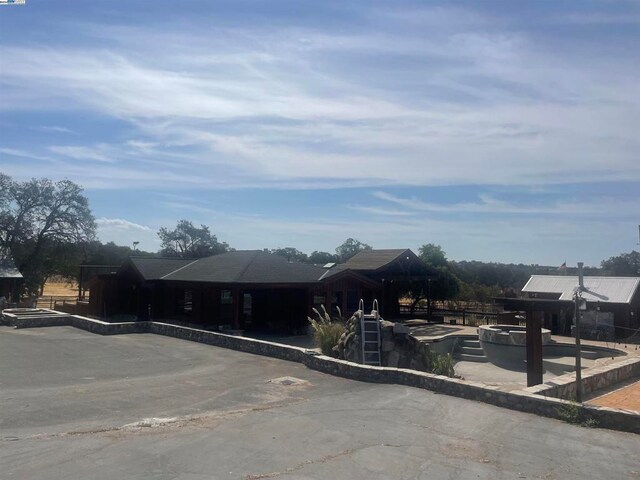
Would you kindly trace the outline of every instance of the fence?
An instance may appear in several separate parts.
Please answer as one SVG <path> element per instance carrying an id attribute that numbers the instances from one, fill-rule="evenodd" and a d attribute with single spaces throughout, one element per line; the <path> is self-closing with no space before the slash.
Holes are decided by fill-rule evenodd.
<path id="1" fill-rule="evenodd" d="M 42 296 L 38 298 L 36 304 L 36 308 L 42 308 L 55 309 L 58 305 L 71 304 L 71 303 L 75 304 L 77 301 L 77 296 Z"/>
<path id="2" fill-rule="evenodd" d="M 525 326 L 526 322 L 525 318 L 518 316 L 516 312 L 498 312 L 485 310 L 444 308 L 431 308 L 431 320 L 439 320 L 446 323 L 459 323 L 463 325 L 473 326 L 484 325 L 501 324 L 518 325 Z M 412 312 L 410 305 L 400 305 L 400 314 L 403 316 L 411 316 L 415 318 L 427 318 L 429 313 L 427 307 L 422 305 L 417 305 Z"/>

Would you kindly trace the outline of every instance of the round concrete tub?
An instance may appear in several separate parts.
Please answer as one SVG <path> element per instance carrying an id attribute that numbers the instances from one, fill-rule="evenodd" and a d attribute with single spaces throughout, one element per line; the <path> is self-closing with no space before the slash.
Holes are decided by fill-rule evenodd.
<path id="1" fill-rule="evenodd" d="M 522 369 L 526 368 L 526 327 L 507 325 L 485 325 L 478 328 L 478 336 L 485 355 L 491 363 L 510 369 Z M 542 328 L 542 344 L 546 345 L 552 342 L 550 330 Z"/>

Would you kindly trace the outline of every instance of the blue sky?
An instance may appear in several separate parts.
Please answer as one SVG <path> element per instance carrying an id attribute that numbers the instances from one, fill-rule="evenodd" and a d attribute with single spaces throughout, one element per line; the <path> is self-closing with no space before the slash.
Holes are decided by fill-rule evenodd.
<path id="1" fill-rule="evenodd" d="M 0 6 L 0 170 L 19 180 L 35 177 L 68 178 L 84 186 L 98 221 L 100 238 L 155 251 L 158 245 L 156 230 L 184 218 L 209 225 L 219 238 L 238 248 L 295 247 L 307 252 L 333 249 L 349 236 L 381 248 L 417 247 L 428 242 L 441 244 L 450 258 L 546 264 L 590 264 L 637 247 L 640 200 L 640 2 L 610 1 L 551 2 L 402 2 L 106 1 L 74 2 L 28 0 L 25 6 Z"/>

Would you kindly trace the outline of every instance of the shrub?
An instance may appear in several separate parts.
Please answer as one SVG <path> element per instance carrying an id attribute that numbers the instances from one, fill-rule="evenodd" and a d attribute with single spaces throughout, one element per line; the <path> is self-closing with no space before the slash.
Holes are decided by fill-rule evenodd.
<path id="1" fill-rule="evenodd" d="M 444 375 L 448 377 L 454 377 L 455 373 L 454 368 L 454 360 L 451 354 L 439 355 L 429 350 L 427 350 L 425 357 L 427 369 L 428 372 L 438 375 Z"/>
<path id="2" fill-rule="evenodd" d="M 586 415 L 582 406 L 576 403 L 569 404 L 565 404 L 557 409 L 557 412 L 561 420 L 565 421 L 569 423 L 589 428 L 594 428 L 598 426 L 597 420 Z M 576 402 L 572 398 L 571 401 Z"/>
<path id="3" fill-rule="evenodd" d="M 308 318 L 314 333 L 314 338 L 324 355 L 331 356 L 337 356 L 333 350 L 338 343 L 340 338 L 345 330 L 344 324 L 340 315 L 332 320 L 323 305 L 322 308 L 322 315 L 315 307 L 313 310 L 318 319 Z"/>

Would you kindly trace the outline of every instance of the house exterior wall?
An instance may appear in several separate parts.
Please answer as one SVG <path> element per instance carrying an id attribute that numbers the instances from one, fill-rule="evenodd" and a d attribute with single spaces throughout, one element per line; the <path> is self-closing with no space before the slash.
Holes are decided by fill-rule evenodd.
<path id="1" fill-rule="evenodd" d="M 324 305 L 327 311 L 333 316 L 338 314 L 336 307 L 339 307 L 343 317 L 348 319 L 357 311 L 360 299 L 364 299 L 364 307 L 366 312 L 372 308 L 373 300 L 377 298 L 381 291 L 373 288 L 372 288 L 353 278 L 342 278 L 334 282 L 330 282 L 322 287 L 319 287 L 314 290 L 315 297 L 324 297 Z M 320 307 L 319 303 L 313 302 L 316 308 Z"/>

